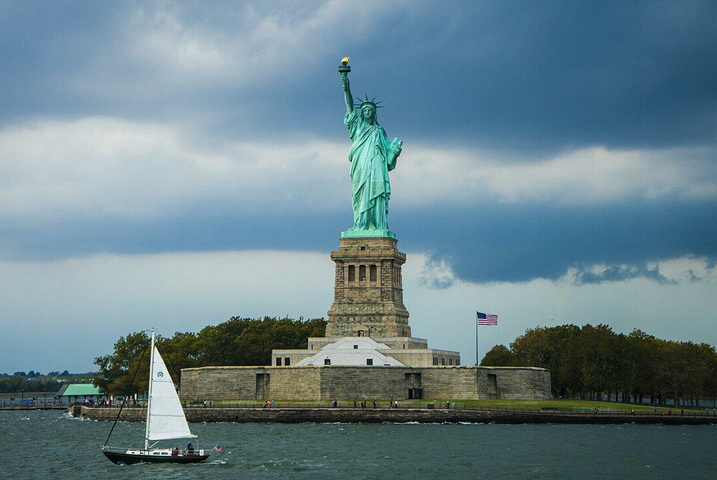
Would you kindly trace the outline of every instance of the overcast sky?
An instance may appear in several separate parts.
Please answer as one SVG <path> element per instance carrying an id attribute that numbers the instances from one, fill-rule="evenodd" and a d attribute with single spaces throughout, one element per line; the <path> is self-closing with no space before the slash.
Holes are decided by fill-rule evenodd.
<path id="1" fill-rule="evenodd" d="M 1 2 L 0 16 L 0 371 L 92 370 L 94 357 L 109 353 L 119 336 L 154 327 L 164 336 L 223 322 L 233 316 L 325 317 L 333 296 L 333 263 L 328 256 L 352 221 L 345 107 L 337 67 L 342 56 L 350 55 L 352 91 L 384 101 L 378 119 L 390 138 L 402 138 L 405 146 L 393 173 L 389 223 L 408 259 L 404 271 L 404 295 L 414 336 L 428 339 L 430 347 L 460 351 L 464 365 L 475 362 L 475 310 L 499 315 L 499 326 L 480 328 L 481 353 L 539 325 L 603 323 L 624 334 L 638 328 L 664 339 L 717 344 L 717 45 L 715 2 L 245 2 L 119 2 Z"/>

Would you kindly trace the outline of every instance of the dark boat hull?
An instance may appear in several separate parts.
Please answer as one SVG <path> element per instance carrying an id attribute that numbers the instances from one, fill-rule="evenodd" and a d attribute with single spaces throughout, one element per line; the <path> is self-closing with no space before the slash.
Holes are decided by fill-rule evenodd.
<path id="1" fill-rule="evenodd" d="M 184 455 L 170 456 L 158 455 L 136 454 L 131 454 L 123 452 L 103 451 L 106 457 L 115 464 L 159 463 L 175 463 L 179 464 L 184 463 L 197 463 L 205 460 L 211 455 Z"/>

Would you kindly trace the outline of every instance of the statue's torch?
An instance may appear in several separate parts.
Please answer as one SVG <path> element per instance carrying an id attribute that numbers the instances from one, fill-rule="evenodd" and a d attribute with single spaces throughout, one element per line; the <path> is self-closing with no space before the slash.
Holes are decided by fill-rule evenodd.
<path id="1" fill-rule="evenodd" d="M 351 71 L 351 67 L 348 65 L 349 57 L 345 57 L 341 60 L 341 64 L 338 68 L 338 72 L 342 75 L 346 75 Z"/>

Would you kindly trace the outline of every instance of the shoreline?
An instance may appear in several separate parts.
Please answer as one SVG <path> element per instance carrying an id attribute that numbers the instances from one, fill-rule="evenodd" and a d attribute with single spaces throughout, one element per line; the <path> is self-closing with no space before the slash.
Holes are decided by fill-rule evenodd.
<path id="1" fill-rule="evenodd" d="M 32 405 L 24 406 L 26 405 L 18 406 L 8 406 L 0 407 L 0 411 L 16 411 L 39 410 L 67 410 L 69 406 L 65 405 L 49 405 L 49 404 L 45 406 L 43 405 Z"/>
<path id="2" fill-rule="evenodd" d="M 337 407 L 273 407 L 269 408 L 253 407 L 191 407 L 183 409 L 189 423 L 205 422 L 248 423 L 453 423 L 540 424 L 614 424 L 709 425 L 717 424 L 717 415 L 620 413 L 588 413 L 541 411 L 522 411 L 475 409 L 369 408 Z M 113 421 L 117 418 L 118 408 L 105 408 L 74 405 L 67 410 L 73 417 L 102 421 Z M 124 408 L 120 420 L 144 422 L 146 413 L 145 408 Z"/>

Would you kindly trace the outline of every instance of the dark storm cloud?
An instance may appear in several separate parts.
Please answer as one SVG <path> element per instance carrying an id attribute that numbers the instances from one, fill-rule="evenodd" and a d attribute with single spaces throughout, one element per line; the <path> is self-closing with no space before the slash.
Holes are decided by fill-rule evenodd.
<path id="1" fill-rule="evenodd" d="M 443 208 L 427 212 L 410 211 L 395 215 L 392 224 L 405 250 L 430 252 L 435 259 L 445 259 L 451 264 L 457 277 L 479 283 L 495 281 L 521 282 L 536 278 L 557 279 L 571 268 L 579 268 L 583 265 L 603 264 L 610 266 L 625 265 L 634 275 L 659 280 L 653 272 L 639 269 L 647 262 L 690 256 L 717 258 L 717 203 L 679 204 L 627 205 L 591 208 L 548 208 L 544 206 L 482 206 L 478 208 Z M 599 280 L 585 276 L 583 282 Z M 606 272 L 601 280 L 610 280 Z"/>
<path id="2" fill-rule="evenodd" d="M 378 67 L 379 74 L 362 81 L 384 91 L 384 95 L 401 108 L 419 137 L 453 137 L 460 140 L 470 137 L 477 144 L 496 148 L 550 149 L 589 144 L 625 147 L 661 146 L 679 144 L 714 144 L 717 98 L 717 42 L 711 19 L 717 11 L 715 4 L 606 3 L 602 2 L 502 3 L 480 3 L 473 8 L 454 9 L 446 8 L 418 18 L 412 16 L 389 35 L 397 49 L 381 49 L 384 60 Z M 410 38 L 409 44 L 401 45 L 400 38 Z M 398 64 L 402 73 L 390 75 Z"/>
<path id="3" fill-rule="evenodd" d="M 714 145 L 717 126 L 717 42 L 712 22 L 717 13 L 714 2 L 580 2 L 520 3 L 472 2 L 392 4 L 373 19 L 365 34 L 324 39 L 337 47 L 312 64 L 285 68 L 280 64 L 252 85 L 240 85 L 229 76 L 224 82 L 168 73 L 132 56 L 118 30 L 143 5 L 133 3 L 5 5 L 1 36 L 6 83 L 0 98 L 0 123 L 31 114 L 58 116 L 91 114 L 173 121 L 186 115 L 208 119 L 196 128 L 227 138 L 250 134 L 268 138 L 290 134 L 319 136 L 339 132 L 335 116 L 341 114 L 342 101 L 335 66 L 341 56 L 351 54 L 356 92 L 380 96 L 390 107 L 381 113 L 387 122 L 402 125 L 404 139 L 528 151 L 552 151 L 588 145 L 637 148 L 682 145 Z M 202 4 L 176 5 L 168 9 L 183 24 L 239 35 L 248 15 L 242 5 L 231 2 L 204 8 Z M 273 12 L 286 28 L 317 14 L 321 7 L 317 5 Z M 92 91 L 69 88 L 81 80 L 93 85 Z M 345 32 L 356 28 L 347 17 Z"/>
<path id="4" fill-rule="evenodd" d="M 588 146 L 653 150 L 681 146 L 717 146 L 717 35 L 713 34 L 717 5 L 712 2 L 582 2 L 520 3 L 470 2 L 391 4 L 356 35 L 321 39 L 336 47 L 318 53 L 314 62 L 286 67 L 279 62 L 260 78 L 245 84 L 230 76 L 202 77 L 190 69 L 185 76 L 166 72 L 150 58 L 139 59 L 131 50 L 133 10 L 152 9 L 141 3 L 5 3 L 0 6 L 0 52 L 3 86 L 0 90 L 0 128 L 26 119 L 101 116 L 161 123 L 187 122 L 201 144 L 295 138 L 345 139 L 343 103 L 336 66 L 343 54 L 352 56 L 352 84 L 357 95 L 377 95 L 388 107 L 380 113 L 381 122 L 408 145 L 475 147 L 523 159 Z M 627 205 L 564 207 L 534 203 L 464 207 L 435 204 L 419 209 L 393 209 L 390 222 L 404 250 L 431 252 L 436 260 L 449 259 L 458 277 L 477 282 L 557 279 L 569 269 L 594 264 L 609 265 L 603 273 L 584 270 L 580 282 L 595 282 L 640 276 L 660 281 L 659 272 L 645 268 L 647 262 L 684 256 L 704 256 L 714 262 L 717 257 L 717 210 L 714 201 L 683 203 L 647 201 Z M 53 220 L 6 219 L 0 229 L 4 258 L 52 258 L 108 252 L 122 253 L 263 248 L 321 250 L 335 248 L 338 232 L 349 227 L 347 214 L 318 217 L 309 213 L 258 215 L 201 209 L 154 221 L 106 217 L 99 222 L 78 216 Z M 245 10 L 230 2 L 167 6 L 179 23 L 241 36 Z M 316 14 L 321 5 L 272 12 L 290 26 Z M 347 17 L 345 31 L 358 27 Z"/>
<path id="5" fill-rule="evenodd" d="M 640 278 L 650 279 L 661 285 L 665 285 L 669 284 L 674 285 L 678 282 L 667 278 L 660 273 L 659 267 L 656 266 L 651 268 L 646 265 L 642 264 L 640 265 L 632 265 L 627 267 L 615 266 L 599 271 L 586 270 L 580 267 L 575 274 L 575 283 L 579 285 L 584 284 L 597 284 L 605 282 L 617 282 Z M 696 281 L 692 277 L 690 281 Z"/>
<path id="6" fill-rule="evenodd" d="M 94 62 L 103 61 L 108 65 L 117 64 L 119 59 L 107 56 L 109 46 L 115 41 L 117 30 L 117 9 L 109 2 L 3 2 L 0 6 L 0 69 L 3 87 L 0 93 L 0 126 L 34 116 L 58 117 L 77 116 L 100 113 L 108 114 L 115 108 L 108 108 L 107 102 L 74 93 L 68 86 Z M 114 97 L 112 90 L 117 84 L 104 81 L 106 97 Z M 99 82 L 103 78 L 94 78 Z"/>
<path id="7" fill-rule="evenodd" d="M 306 250 L 327 251 L 335 246 L 343 215 L 315 216 L 291 214 L 236 214 L 225 212 L 219 215 L 212 210 L 198 210 L 181 218 L 171 217 L 137 220 L 107 216 L 95 222 L 80 218 L 58 218 L 29 226 L 26 222 L 9 220 L 0 229 L 0 238 L 4 239 L 4 259 L 19 260 L 50 260 L 69 257 L 108 253 L 117 254 L 135 254 L 183 251 L 208 251 L 261 249 L 278 250 Z"/>
<path id="8" fill-rule="evenodd" d="M 650 262 L 687 256 L 717 259 L 717 203 L 705 204 L 656 204 L 652 206 L 622 206 L 591 208 L 556 208 L 493 205 L 479 208 L 440 207 L 393 211 L 390 225 L 399 237 L 399 247 L 406 252 L 429 252 L 434 262 L 446 260 L 451 266 L 457 278 L 478 283 L 497 281 L 520 282 L 539 278 L 557 280 L 571 268 L 577 269 L 575 281 L 579 283 L 596 283 L 642 277 L 662 283 L 671 283 L 656 268 L 645 266 Z M 199 210 L 185 218 L 164 218 L 154 221 L 130 221 L 108 217 L 97 224 L 65 219 L 30 227 L 18 228 L 7 224 L 3 236 L 6 240 L 5 251 L 14 259 L 37 258 L 38 252 L 46 259 L 97 253 L 151 253 L 171 251 L 196 251 L 261 249 L 327 251 L 337 248 L 339 232 L 349 227 L 349 214 L 305 215 L 233 215 Z M 447 279 L 434 279 L 429 282 L 436 288 L 449 285 Z M 607 264 L 602 271 L 587 270 L 584 265 Z M 67 221 L 75 228 L 64 228 Z"/>

